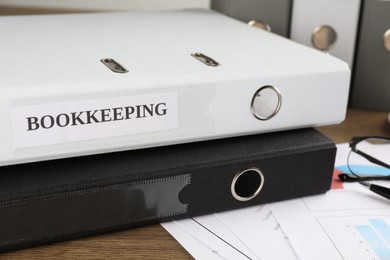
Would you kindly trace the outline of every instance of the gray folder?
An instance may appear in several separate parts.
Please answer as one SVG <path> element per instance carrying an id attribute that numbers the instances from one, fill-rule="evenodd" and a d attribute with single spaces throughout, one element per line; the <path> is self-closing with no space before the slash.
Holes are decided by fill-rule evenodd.
<path id="1" fill-rule="evenodd" d="M 352 86 L 351 105 L 357 107 L 371 109 L 377 109 L 390 111 L 390 1 L 366 0 L 363 5 L 355 64 Z"/>
<path id="2" fill-rule="evenodd" d="M 289 36 L 289 29 L 291 9 L 291 0 L 218 0 L 211 0 L 211 8 L 232 17 L 245 22 L 256 21 L 268 24 L 272 32 L 287 37 Z"/>

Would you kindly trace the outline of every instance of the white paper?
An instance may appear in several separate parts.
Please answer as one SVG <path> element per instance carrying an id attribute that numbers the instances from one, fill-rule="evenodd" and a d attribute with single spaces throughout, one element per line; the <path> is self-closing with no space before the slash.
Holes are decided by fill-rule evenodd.
<path id="1" fill-rule="evenodd" d="M 162 226 L 174 236 L 183 246 L 189 253 L 197 259 L 241 259 L 245 260 L 252 259 L 259 259 L 256 255 L 229 230 L 224 224 L 220 222 L 216 216 L 213 214 L 199 217 L 180 220 L 162 224 Z"/>
<path id="2" fill-rule="evenodd" d="M 213 249 L 209 247 L 202 241 L 198 239 L 192 234 L 186 230 L 185 230 L 180 226 L 176 223 L 172 221 L 160 224 L 178 241 L 179 241 L 182 246 L 196 259 L 211 259 L 209 260 L 218 259 L 223 259 Z"/>
<path id="3" fill-rule="evenodd" d="M 270 204 L 270 208 L 289 238 L 300 259 L 349 259 L 353 260 L 364 259 L 390 259 L 390 204 L 388 200 L 377 195 L 358 183 L 343 183 L 341 188 L 332 190 L 325 194 Z M 346 160 L 349 149 L 347 144 L 338 145 L 336 168 L 345 169 Z M 382 150 L 374 149 L 378 151 L 377 157 L 389 156 L 390 145 L 380 146 Z M 367 166 L 371 164 L 362 159 L 359 163 Z M 390 185 L 385 182 L 380 182 L 381 185 Z M 370 146 L 364 149 L 370 151 Z M 380 229 L 376 223 L 381 223 Z"/>
<path id="4" fill-rule="evenodd" d="M 260 259 L 298 259 L 287 237 L 274 217 L 270 209 L 267 205 L 263 205 L 236 210 L 216 214 L 219 219 L 244 243 L 252 250 L 253 250 Z"/>

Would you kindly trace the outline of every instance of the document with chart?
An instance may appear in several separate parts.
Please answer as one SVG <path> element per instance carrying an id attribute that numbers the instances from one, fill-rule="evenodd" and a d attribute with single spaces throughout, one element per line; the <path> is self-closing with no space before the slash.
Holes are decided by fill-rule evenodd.
<path id="1" fill-rule="evenodd" d="M 162 224 L 164 228 L 174 236 L 191 255 L 197 259 L 248 259 L 252 260 L 259 259 L 289 259 L 293 260 L 298 259 L 287 237 L 274 217 L 270 209 L 267 205 L 261 205 L 235 210 L 171 222 Z"/>
<path id="2" fill-rule="evenodd" d="M 390 204 L 388 200 L 370 191 L 359 183 L 340 183 L 334 182 L 333 189 L 324 195 L 309 197 L 271 204 L 271 209 L 281 226 L 288 236 L 300 259 L 349 259 L 353 260 L 362 259 L 390 259 Z M 336 174 L 340 171 L 345 171 L 349 148 L 347 144 L 338 145 L 338 153 L 336 161 Z M 388 170 L 369 165 L 363 159 L 360 164 L 366 171 L 370 170 L 376 174 L 388 174 Z M 383 145 L 378 151 L 388 157 L 389 145 Z M 390 186 L 386 181 L 376 181 L 376 185 Z"/>
<path id="3" fill-rule="evenodd" d="M 372 192 L 358 183 L 341 183 L 335 179 L 332 184 L 332 189 L 325 194 L 256 206 L 184 220 L 162 224 L 196 259 L 309 259 L 326 260 L 330 259 L 357 260 L 381 260 L 390 259 L 390 204 L 388 200 Z M 350 149 L 347 144 L 340 144 L 338 148 L 336 161 L 335 178 L 341 172 L 347 172 L 346 162 Z M 359 167 L 377 175 L 390 174 L 385 169 L 373 166 L 364 161 L 359 161 Z M 379 149 L 375 147 L 377 157 L 386 156 L 390 145 L 385 145 Z M 375 183 L 386 185 L 384 181 Z M 366 147 L 367 151 L 371 151 L 371 147 Z M 233 255 L 239 258 L 228 258 Z"/>

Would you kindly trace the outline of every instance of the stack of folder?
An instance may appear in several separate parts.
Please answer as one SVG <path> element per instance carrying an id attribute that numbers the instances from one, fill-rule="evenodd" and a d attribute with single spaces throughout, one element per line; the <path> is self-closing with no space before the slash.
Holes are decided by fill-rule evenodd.
<path id="1" fill-rule="evenodd" d="M 336 149 L 334 143 L 311 127 L 339 123 L 344 119 L 347 105 L 350 74 L 347 63 L 274 34 L 254 28 L 215 12 L 203 10 L 184 11 L 130 12 L 12 17 L 0 17 L 2 25 L 0 44 L 4 53 L 0 67 L 0 141 L 0 250 L 4 251 L 133 227 L 325 192 L 330 188 Z"/>
<path id="2" fill-rule="evenodd" d="M 211 8 L 247 23 L 273 32 L 315 49 L 328 53 L 347 62 L 352 71 L 350 102 L 351 106 L 367 109 L 390 111 L 390 93 L 388 89 L 390 82 L 390 75 L 388 71 L 390 64 L 390 2 L 373 0 L 284 0 L 211 0 Z"/>

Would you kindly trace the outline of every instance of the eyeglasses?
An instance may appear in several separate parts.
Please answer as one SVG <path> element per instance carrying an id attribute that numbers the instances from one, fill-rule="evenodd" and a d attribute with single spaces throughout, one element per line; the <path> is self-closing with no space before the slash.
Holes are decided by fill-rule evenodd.
<path id="1" fill-rule="evenodd" d="M 362 137 L 353 137 L 349 143 L 351 149 L 348 155 L 347 162 L 347 166 L 350 173 L 343 173 L 338 176 L 341 181 L 346 182 L 358 182 L 367 187 L 372 191 L 386 198 L 390 199 L 390 189 L 376 184 L 369 183 L 369 181 L 382 180 L 390 180 L 390 150 L 385 151 L 381 149 L 381 144 L 390 144 L 390 138 L 377 136 L 364 136 Z M 362 165 L 361 161 L 363 158 L 370 162 L 373 166 Z M 382 155 L 380 159 L 377 156 Z M 375 151 L 379 151 L 376 154 Z"/>

